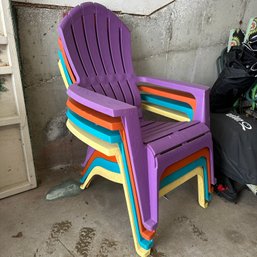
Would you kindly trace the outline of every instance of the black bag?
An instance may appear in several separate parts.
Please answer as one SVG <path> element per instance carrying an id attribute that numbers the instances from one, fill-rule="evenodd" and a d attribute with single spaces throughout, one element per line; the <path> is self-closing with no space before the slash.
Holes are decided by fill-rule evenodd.
<path id="1" fill-rule="evenodd" d="M 253 184 L 257 185 L 257 120 L 248 117 L 244 115 L 228 112 L 230 113 L 211 113 L 211 129 L 213 138 L 214 146 L 215 172 L 215 176 L 218 178 L 224 176 L 224 175 L 241 184 Z"/>
<path id="2" fill-rule="evenodd" d="M 256 76 L 257 74 L 256 64 L 257 62 L 256 52 L 249 48 L 245 46 L 232 47 L 234 48 L 228 53 L 224 51 L 223 61 L 224 63 L 224 68 L 213 86 L 210 93 L 210 104 L 211 112 L 226 112 L 230 110 L 237 99 L 251 87 L 257 80 Z"/>

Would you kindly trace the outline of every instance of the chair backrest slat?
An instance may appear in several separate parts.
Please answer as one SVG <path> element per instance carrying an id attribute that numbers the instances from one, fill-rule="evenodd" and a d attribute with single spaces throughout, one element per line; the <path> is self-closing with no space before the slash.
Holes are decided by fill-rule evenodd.
<path id="1" fill-rule="evenodd" d="M 134 71 L 131 59 L 131 53 L 132 53 L 131 48 L 131 36 L 129 31 L 127 27 L 123 26 L 122 28 L 121 26 L 121 38 L 120 43 L 121 47 L 122 59 L 124 68 L 126 73 L 130 74 L 134 74 Z M 140 94 L 138 94 L 138 88 L 132 85 L 135 85 L 135 81 L 134 78 L 129 78 L 131 79 L 127 79 L 130 90 L 131 89 L 134 100 L 135 105 L 138 105 L 135 103 L 140 103 L 141 101 Z M 129 54 L 130 56 L 126 56 Z"/>
<path id="2" fill-rule="evenodd" d="M 120 82 L 121 89 L 125 97 L 125 101 L 130 104 L 134 105 L 133 97 L 131 93 L 131 91 L 127 83 L 126 82 L 126 76 L 122 76 L 126 74 L 124 67 L 122 58 L 121 45 L 121 40 L 120 42 L 121 36 L 121 21 L 114 15 L 110 17 L 109 28 L 108 27 L 109 36 L 110 40 L 109 45 L 111 53 L 115 71 Z"/>
<path id="3" fill-rule="evenodd" d="M 83 15 L 82 10 L 80 7 L 75 7 L 72 11 L 70 15 L 72 23 L 71 22 L 71 27 L 73 32 L 76 44 L 78 53 L 77 52 L 78 57 L 81 61 L 85 76 L 89 77 L 91 87 L 93 87 L 96 92 L 103 94 L 105 94 L 105 91 L 103 87 L 100 83 L 96 83 L 91 79 L 97 77 L 97 74 L 94 66 L 92 60 L 92 56 L 89 51 L 88 43 L 88 39 L 86 34 L 85 25 L 86 22 Z"/>
<path id="4" fill-rule="evenodd" d="M 97 88 L 99 84 L 104 92 L 104 94 L 110 97 L 115 98 L 114 93 L 106 77 L 107 74 L 104 67 L 101 54 L 99 50 L 98 31 L 96 28 L 96 5 L 90 5 L 89 7 L 87 3 L 81 5 L 83 13 L 82 17 L 83 23 L 83 28 L 87 45 L 87 48 L 89 56 L 81 55 L 86 61 L 90 60 L 95 73 L 91 77 L 93 86 Z M 96 89 L 97 93 L 99 91 Z M 85 6 L 85 8 L 82 7 Z"/>
<path id="5" fill-rule="evenodd" d="M 82 62 L 79 55 L 78 54 L 78 46 L 77 46 L 72 25 L 68 16 L 66 16 L 63 20 L 58 29 L 62 43 L 63 46 L 70 65 L 74 74 L 76 78 L 76 82 L 81 84 L 82 85 L 87 85 L 87 88 L 96 91 L 91 87 L 89 79 L 87 76 L 81 76 L 81 74 L 85 74 L 85 73 Z M 77 8 L 76 6 L 74 9 Z"/>
<path id="6" fill-rule="evenodd" d="M 96 3 L 86 3 L 72 9 L 66 17 L 64 18 L 59 27 L 59 34 L 76 80 L 79 84 L 97 92 L 138 107 L 139 111 L 141 101 L 139 91 L 135 83 L 135 76 L 132 63 L 131 48 L 131 42 L 130 33 L 128 29 L 116 15 L 101 5 Z"/>
<path id="7" fill-rule="evenodd" d="M 100 8 L 97 5 L 97 10 L 96 17 L 97 15 L 96 24 L 96 28 L 98 32 L 99 51 L 102 57 L 102 60 L 104 68 L 106 72 L 106 74 L 115 74 L 115 71 L 111 53 L 111 50 L 109 46 L 109 32 L 108 34 L 110 19 L 108 13 L 107 13 Z M 115 99 L 126 102 L 125 101 L 124 95 L 121 90 L 120 86 L 117 81 L 111 79 L 109 80 L 110 86 L 111 86 L 115 96 Z"/>

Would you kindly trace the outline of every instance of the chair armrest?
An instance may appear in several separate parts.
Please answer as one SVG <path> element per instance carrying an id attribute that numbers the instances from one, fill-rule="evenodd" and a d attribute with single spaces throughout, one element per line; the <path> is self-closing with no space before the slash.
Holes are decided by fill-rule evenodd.
<path id="1" fill-rule="evenodd" d="M 173 80 L 163 80 L 155 78 L 145 77 L 140 76 L 138 77 L 137 78 L 137 83 L 141 83 L 140 84 L 144 83 L 157 86 L 162 87 L 166 89 L 170 89 L 184 92 L 189 93 L 195 98 L 196 102 L 196 107 L 193 120 L 198 120 L 204 123 L 208 126 L 210 125 L 209 96 L 210 88 L 206 86 L 184 82 L 177 81 Z"/>
<path id="2" fill-rule="evenodd" d="M 208 91 L 211 89 L 208 87 L 203 85 L 190 83 L 188 82 L 184 82 L 173 80 L 165 80 L 157 78 L 147 77 L 142 76 L 138 76 L 137 78 L 137 82 L 141 82 L 154 85 L 160 86 L 171 89 L 181 91 L 190 93 L 194 95 L 195 92 L 203 92 Z"/>
<path id="3" fill-rule="evenodd" d="M 68 88 L 67 93 L 69 97 L 81 104 L 89 108 L 112 117 L 121 117 L 122 124 L 123 124 L 126 136 L 126 142 L 128 146 L 128 152 L 130 159 L 133 172 L 136 177 L 136 185 L 137 191 L 139 195 L 141 212 L 142 212 L 142 209 L 146 210 L 144 220 L 148 221 L 150 216 L 149 193 L 148 191 L 147 193 L 148 185 L 147 188 L 145 183 L 149 181 L 148 172 L 144 172 L 147 170 L 147 152 L 146 152 L 141 133 L 140 124 L 137 107 L 130 105 L 94 92 L 79 86 L 78 84 L 73 84 Z"/>
<path id="4" fill-rule="evenodd" d="M 120 117 L 125 115 L 129 112 L 136 112 L 137 114 L 137 109 L 136 107 L 106 96 L 97 93 L 80 86 L 77 84 L 73 84 L 68 88 L 67 93 L 69 97 L 70 97 L 79 103 L 93 109 L 94 110 L 102 113 L 112 117 Z"/>

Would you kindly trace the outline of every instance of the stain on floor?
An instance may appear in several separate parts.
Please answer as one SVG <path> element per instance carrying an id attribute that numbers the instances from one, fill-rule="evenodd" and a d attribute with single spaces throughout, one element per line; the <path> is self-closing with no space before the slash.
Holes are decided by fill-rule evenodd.
<path id="1" fill-rule="evenodd" d="M 244 234 L 243 236 L 239 231 L 232 230 L 230 229 L 228 229 L 224 231 L 226 238 L 229 240 L 233 243 L 238 244 L 243 243 L 245 240 Z"/>
<path id="2" fill-rule="evenodd" d="M 116 250 L 117 242 L 106 238 L 104 238 L 101 243 L 100 247 L 99 252 L 96 257 L 107 257 L 112 256 L 111 253 L 111 252 Z"/>
<path id="3" fill-rule="evenodd" d="M 23 233 L 22 232 L 18 232 L 16 235 L 12 235 L 12 238 L 19 238 L 23 237 Z"/>
<path id="4" fill-rule="evenodd" d="M 72 224 L 70 221 L 66 220 L 66 221 L 57 222 L 53 224 L 48 238 L 46 242 L 47 248 L 46 250 L 48 254 L 52 254 L 55 252 L 56 248 L 55 247 L 57 241 L 58 243 L 59 239 L 60 235 L 61 235 L 69 231 L 72 226 Z"/>
<path id="5" fill-rule="evenodd" d="M 174 223 L 184 224 L 188 224 L 191 230 L 194 235 L 195 236 L 201 240 L 207 242 L 208 240 L 208 239 L 205 233 L 194 224 L 193 221 L 186 216 L 179 216 L 181 217 L 177 217 L 174 221 L 176 222 Z"/>
<path id="6" fill-rule="evenodd" d="M 68 230 L 72 227 L 72 223 L 71 222 L 66 220 L 67 221 L 58 222 L 53 224 L 50 234 L 50 238 L 53 239 L 58 239 L 60 235 L 64 233 L 70 231 Z"/>
<path id="7" fill-rule="evenodd" d="M 94 239 L 96 235 L 95 229 L 88 227 L 84 227 L 80 230 L 79 235 L 79 239 L 77 243 L 76 244 L 75 248 L 76 250 L 81 256 L 86 257 L 90 256 L 89 254 L 91 247 L 92 242 Z"/>
<path id="8" fill-rule="evenodd" d="M 157 251 L 157 249 L 153 247 L 151 250 L 151 252 L 150 256 L 153 257 L 166 257 L 166 255 L 162 252 Z"/>

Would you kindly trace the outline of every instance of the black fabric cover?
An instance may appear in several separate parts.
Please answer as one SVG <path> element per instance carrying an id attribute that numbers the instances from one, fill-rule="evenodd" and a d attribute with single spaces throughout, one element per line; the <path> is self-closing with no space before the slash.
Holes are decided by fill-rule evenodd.
<path id="1" fill-rule="evenodd" d="M 255 52 L 251 51 L 246 47 L 241 46 L 239 47 L 235 47 L 228 53 L 225 51 L 223 55 L 223 59 L 224 67 L 218 78 L 211 89 L 210 96 L 210 106 L 211 112 L 221 113 L 226 112 L 230 110 L 237 99 L 251 87 L 256 80 L 257 70 L 252 69 L 256 64 L 257 60 Z"/>
<path id="2" fill-rule="evenodd" d="M 211 129 L 213 137 L 214 145 L 215 174 L 217 178 L 221 177 L 224 175 L 242 184 L 253 184 L 257 185 L 257 120 L 247 117 L 244 115 L 228 112 L 230 113 L 211 113 Z"/>

